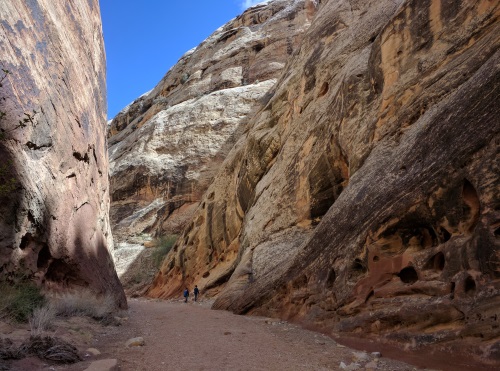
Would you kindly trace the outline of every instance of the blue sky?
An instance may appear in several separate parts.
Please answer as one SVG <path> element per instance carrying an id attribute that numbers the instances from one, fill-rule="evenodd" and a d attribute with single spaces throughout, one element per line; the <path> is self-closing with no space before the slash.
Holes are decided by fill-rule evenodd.
<path id="1" fill-rule="evenodd" d="M 247 7 L 263 1 L 261 0 L 194 0 L 190 1 L 164 0 L 100 0 L 101 12 L 107 60 L 107 78 L 108 118 L 112 118 L 125 106 L 144 93 L 152 89 L 185 52 L 199 44 L 215 30 L 242 12 Z"/>

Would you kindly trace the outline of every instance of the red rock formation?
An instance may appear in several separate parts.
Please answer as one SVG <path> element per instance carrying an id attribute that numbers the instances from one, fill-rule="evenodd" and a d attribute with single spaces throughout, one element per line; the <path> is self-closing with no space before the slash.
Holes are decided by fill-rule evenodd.
<path id="1" fill-rule="evenodd" d="M 371 335 L 411 347 L 422 347 L 440 342 L 497 363 L 500 359 L 500 307 L 499 176 L 498 151 L 500 140 L 500 29 L 499 25 L 500 5 L 493 1 L 399 0 L 347 1 L 322 1 L 317 14 L 266 106 L 251 119 L 248 130 L 232 149 L 190 224 L 162 267 L 149 294 L 162 298 L 177 295 L 182 287 L 196 283 L 204 292 L 219 294 L 213 307 L 242 313 L 265 314 L 294 320 L 323 329 Z"/>
<path id="2" fill-rule="evenodd" d="M 89 287 L 100 293 L 112 293 L 120 307 L 126 307 L 126 299 L 115 272 L 109 250 L 113 247 L 108 218 L 109 199 L 108 193 L 106 137 L 105 62 L 99 5 L 97 0 L 58 2 L 46 0 L 29 1 L 13 0 L 0 4 L 0 66 L 9 72 L 0 89 L 2 99 L 0 110 L 6 113 L 0 123 L 4 137 L 0 142 L 1 175 L 0 212 L 0 276 L 11 279 L 14 275 L 34 276 L 48 287 Z M 34 110 L 38 112 L 27 126 L 16 128 L 18 121 Z"/>

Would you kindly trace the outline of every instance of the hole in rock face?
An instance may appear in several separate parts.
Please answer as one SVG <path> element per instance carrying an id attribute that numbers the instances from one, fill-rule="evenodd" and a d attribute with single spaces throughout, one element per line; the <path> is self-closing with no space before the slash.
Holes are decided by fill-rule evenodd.
<path id="1" fill-rule="evenodd" d="M 78 268 L 75 266 L 67 263 L 60 259 L 53 259 L 48 267 L 45 277 L 46 281 L 58 283 L 64 287 L 76 286 L 87 287 L 89 284 L 78 276 Z"/>
<path id="2" fill-rule="evenodd" d="M 334 270 L 332 269 L 331 269 L 328 275 L 327 280 L 327 285 L 329 286 L 333 286 L 333 284 L 336 279 L 336 274 Z"/>
<path id="3" fill-rule="evenodd" d="M 450 299 L 454 299 L 455 289 L 455 282 L 451 282 L 450 295 L 451 293 L 450 298 Z"/>
<path id="4" fill-rule="evenodd" d="M 476 289 L 476 284 L 473 278 L 469 276 L 465 281 L 464 284 L 464 289 L 465 293 L 469 295 L 473 295 Z"/>
<path id="5" fill-rule="evenodd" d="M 37 264 L 37 268 L 39 269 L 43 269 L 48 267 L 49 262 L 52 257 L 49 248 L 45 245 L 41 250 L 38 255 Z"/>
<path id="6" fill-rule="evenodd" d="M 369 299 L 373 297 L 374 295 L 374 290 L 371 290 L 367 296 L 365 300 L 365 303 L 369 301 Z"/>
<path id="7" fill-rule="evenodd" d="M 465 179 L 463 184 L 462 195 L 464 201 L 466 205 L 463 210 L 464 214 L 469 220 L 470 226 L 469 224 L 468 232 L 472 232 L 477 224 L 479 218 L 480 208 L 480 204 L 479 197 L 476 190 L 472 184 L 466 179 Z"/>
<path id="8" fill-rule="evenodd" d="M 443 253 L 441 252 L 440 252 L 436 254 L 433 259 L 434 263 L 434 269 L 443 271 L 445 264 L 445 257 Z"/>
<path id="9" fill-rule="evenodd" d="M 329 90 L 329 84 L 326 82 L 324 82 L 321 87 L 318 94 L 318 97 L 321 97 L 325 95 Z"/>
<path id="10" fill-rule="evenodd" d="M 352 266 L 352 270 L 356 272 L 362 273 L 366 273 L 367 269 L 361 260 L 357 258 L 358 259 L 355 259 Z"/>
<path id="11" fill-rule="evenodd" d="M 209 270 L 208 272 L 207 270 L 202 276 L 203 278 L 207 278 L 210 274 Z"/>
<path id="12" fill-rule="evenodd" d="M 438 245 L 438 236 L 432 227 L 424 224 L 421 218 L 408 216 L 406 219 L 401 221 L 397 225 L 386 230 L 378 237 L 377 244 L 385 256 L 389 255 L 393 256 L 401 254 L 405 249 L 421 250 Z"/>
<path id="13" fill-rule="evenodd" d="M 441 271 L 444 269 L 445 263 L 445 257 L 443 253 L 442 252 L 438 252 L 438 253 L 431 257 L 425 266 L 426 269 L 432 269 L 437 271 Z"/>
<path id="14" fill-rule="evenodd" d="M 373 259 L 374 262 L 378 262 L 380 260 L 379 256 L 374 256 Z"/>
<path id="15" fill-rule="evenodd" d="M 82 161 L 88 164 L 89 164 L 90 161 L 88 153 L 82 154 L 74 150 L 73 155 L 78 161 Z"/>
<path id="16" fill-rule="evenodd" d="M 450 240 L 451 236 L 450 232 L 446 229 L 442 227 L 441 226 L 440 230 L 443 241 L 444 242 L 448 242 L 446 241 Z"/>
<path id="17" fill-rule="evenodd" d="M 399 272 L 398 276 L 400 277 L 401 281 L 407 284 L 412 284 L 418 281 L 418 275 L 416 271 L 413 267 L 406 267 Z"/>
<path id="18" fill-rule="evenodd" d="M 342 170 L 345 164 L 343 160 L 337 163 L 332 164 L 331 160 L 327 154 L 323 154 L 318 160 L 311 170 L 308 176 L 310 203 L 310 217 L 313 222 L 316 218 L 319 221 L 328 211 L 338 197 L 342 193 L 345 179 L 344 180 L 345 175 Z"/>
<path id="19" fill-rule="evenodd" d="M 500 238 L 500 227 L 497 227 L 494 232 L 494 234 L 496 238 Z"/>
<path id="20" fill-rule="evenodd" d="M 304 274 L 299 277 L 292 282 L 292 287 L 295 289 L 306 287 L 308 283 L 308 279 L 306 275 Z"/>
<path id="21" fill-rule="evenodd" d="M 256 52 L 254 53 L 259 53 L 263 48 L 264 50 L 264 45 L 260 43 L 256 45 L 253 48 L 253 50 Z"/>
<path id="22" fill-rule="evenodd" d="M 32 235 L 29 232 L 22 237 L 21 242 L 19 247 L 22 251 L 23 250 L 29 245 L 31 241 L 33 241 Z"/>

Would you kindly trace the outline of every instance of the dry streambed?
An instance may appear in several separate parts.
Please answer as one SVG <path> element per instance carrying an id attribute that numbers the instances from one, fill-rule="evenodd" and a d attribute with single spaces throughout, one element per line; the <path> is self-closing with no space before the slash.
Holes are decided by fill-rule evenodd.
<path id="1" fill-rule="evenodd" d="M 371 353 L 355 350 L 341 345 L 327 336 L 302 329 L 289 323 L 267 318 L 239 316 L 223 311 L 209 310 L 210 302 L 190 303 L 186 304 L 176 301 L 153 301 L 130 299 L 130 309 L 121 315 L 121 319 L 115 324 L 104 326 L 90 319 L 76 317 L 57 321 L 50 335 L 69 341 L 79 349 L 83 361 L 70 365 L 56 365 L 31 357 L 9 363 L 11 370 L 149 370 L 347 370 L 415 370 L 415 367 Z M 29 336 L 29 327 L 22 329 L 7 328 L 4 323 L 1 336 L 10 336 L 15 342 Z"/>

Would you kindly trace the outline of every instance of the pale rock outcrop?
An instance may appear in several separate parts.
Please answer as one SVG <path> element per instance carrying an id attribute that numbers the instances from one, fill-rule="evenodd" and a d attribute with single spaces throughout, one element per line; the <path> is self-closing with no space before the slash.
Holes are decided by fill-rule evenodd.
<path id="1" fill-rule="evenodd" d="M 137 338 L 132 338 L 127 341 L 125 345 L 127 347 L 135 347 L 144 346 L 145 344 L 145 342 L 143 338 L 141 337 L 135 337 Z"/>
<path id="2" fill-rule="evenodd" d="M 279 1 L 251 8 L 216 31 L 198 47 L 186 53 L 153 90 L 145 94 L 123 110 L 111 121 L 109 143 L 111 186 L 111 216 L 114 235 L 119 243 L 144 243 L 144 236 L 180 233 L 189 222 L 203 195 L 232 146 L 246 130 L 249 117 L 264 105 L 272 95 L 271 91 L 286 62 L 299 45 L 303 33 L 308 26 L 313 12 L 304 0 Z"/>
<path id="3" fill-rule="evenodd" d="M 84 370 L 85 371 L 113 371 L 118 369 L 118 360 L 116 359 L 102 359 L 104 360 L 100 360 L 92 362 L 89 367 Z"/>
<path id="4" fill-rule="evenodd" d="M 126 299 L 114 269 L 110 253 L 113 243 L 109 224 L 108 165 L 106 147 L 106 111 L 105 60 L 98 0 L 78 0 L 67 2 L 44 0 L 29 1 L 13 0 L 0 4 L 0 67 L 9 71 L 0 88 L 0 111 L 7 113 L 0 122 L 3 138 L 0 142 L 1 180 L 0 207 L 0 274 L 4 279 L 19 276 L 35 277 L 47 287 L 89 287 L 98 293 L 111 293 L 119 306 L 126 307 Z M 38 112 L 25 127 L 16 128 L 18 121 L 34 110 Z"/>
<path id="5" fill-rule="evenodd" d="M 500 5 L 494 1 L 401 0 L 335 1 L 322 1 L 300 47 L 276 85 L 274 96 L 247 124 L 248 130 L 239 138 L 203 198 L 191 222 L 164 263 L 149 293 L 156 298 L 178 295 L 183 287 L 197 284 L 205 294 L 219 294 L 213 307 L 237 312 L 279 316 L 328 331 L 353 332 L 416 348 L 445 343 L 444 349 L 461 349 L 464 353 L 494 363 L 500 362 L 500 256 L 499 223 L 500 63 Z"/>

